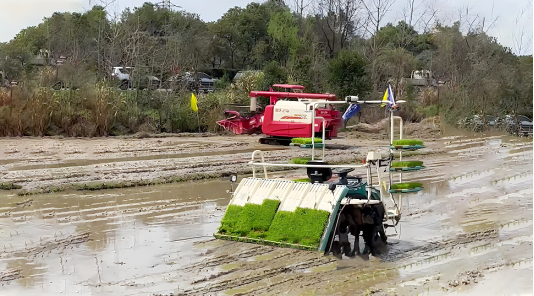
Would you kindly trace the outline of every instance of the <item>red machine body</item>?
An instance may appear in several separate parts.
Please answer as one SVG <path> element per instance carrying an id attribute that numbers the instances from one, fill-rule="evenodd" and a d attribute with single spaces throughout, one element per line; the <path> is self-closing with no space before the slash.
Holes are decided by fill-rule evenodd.
<path id="1" fill-rule="evenodd" d="M 313 134 L 322 132 L 324 119 L 326 138 L 336 137 L 338 129 L 342 126 L 342 121 L 340 112 L 334 109 L 333 105 L 328 104 L 328 101 L 335 101 L 336 97 L 332 94 L 302 93 L 292 92 L 261 91 L 252 91 L 249 96 L 251 97 L 251 104 L 255 110 L 255 97 L 270 97 L 270 105 L 266 106 L 263 114 L 253 114 L 249 116 L 242 116 L 236 111 L 225 111 L 227 118 L 216 123 L 236 134 L 247 134 L 259 132 L 260 127 L 263 133 L 270 136 L 287 138 L 304 137 L 311 137 L 313 128 Z M 301 90 L 305 87 L 296 85 L 273 85 L 287 89 L 292 89 Z M 315 120 L 312 115 L 314 102 L 317 104 L 315 110 Z"/>

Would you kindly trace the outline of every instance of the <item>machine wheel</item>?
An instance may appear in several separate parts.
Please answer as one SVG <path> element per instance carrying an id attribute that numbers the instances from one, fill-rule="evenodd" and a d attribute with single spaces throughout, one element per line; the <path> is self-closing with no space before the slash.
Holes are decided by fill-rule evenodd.
<path id="1" fill-rule="evenodd" d="M 378 234 L 380 238 L 382 242 L 382 243 L 386 244 L 387 242 L 387 236 L 385 232 L 385 229 L 383 224 L 379 224 L 381 225 L 377 226 L 377 236 Z"/>
<path id="2" fill-rule="evenodd" d="M 280 138 L 271 137 L 267 138 L 260 138 L 259 141 L 260 144 L 277 145 L 289 146 L 289 145 L 291 142 L 291 138 Z"/>
<path id="3" fill-rule="evenodd" d="M 123 82 L 122 80 L 119 86 L 120 89 L 123 90 L 127 90 L 129 86 L 129 81 L 125 80 Z"/>
<path id="4" fill-rule="evenodd" d="M 51 87 L 55 90 L 59 90 L 65 87 L 64 83 L 63 81 L 59 81 L 57 82 Z"/>

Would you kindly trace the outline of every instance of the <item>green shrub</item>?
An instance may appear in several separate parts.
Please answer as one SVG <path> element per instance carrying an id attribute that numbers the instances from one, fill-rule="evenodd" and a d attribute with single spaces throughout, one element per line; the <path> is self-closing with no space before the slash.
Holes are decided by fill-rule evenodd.
<path id="1" fill-rule="evenodd" d="M 297 158 L 292 158 L 290 161 L 291 164 L 306 164 L 312 159 L 308 157 L 295 157 Z"/>
<path id="2" fill-rule="evenodd" d="M 394 140 L 392 141 L 392 145 L 396 146 L 397 145 L 423 145 L 423 141 L 419 140 L 407 139 L 403 139 L 399 140 Z"/>
<path id="3" fill-rule="evenodd" d="M 312 143 L 312 139 L 310 138 L 293 138 L 292 141 L 292 143 L 305 144 L 310 144 Z M 316 143 L 322 143 L 322 139 L 320 138 L 315 138 L 314 141 Z"/>
<path id="4" fill-rule="evenodd" d="M 391 189 L 413 189 L 417 187 L 422 187 L 422 183 L 410 182 L 412 183 L 401 183 L 393 184 L 391 185 Z"/>
<path id="5" fill-rule="evenodd" d="M 421 161 L 398 161 L 400 162 L 395 162 L 391 163 L 391 166 L 394 167 L 411 167 L 422 166 L 423 164 L 423 162 Z"/>
<path id="6" fill-rule="evenodd" d="M 417 108 L 417 111 L 424 114 L 428 117 L 431 117 L 436 116 L 440 113 L 438 113 L 439 110 L 437 105 L 432 105 L 422 108 Z"/>
<path id="7" fill-rule="evenodd" d="M 23 187 L 21 186 L 13 183 L 5 182 L 4 183 L 0 183 L 0 189 L 7 190 L 16 189 L 20 189 Z"/>

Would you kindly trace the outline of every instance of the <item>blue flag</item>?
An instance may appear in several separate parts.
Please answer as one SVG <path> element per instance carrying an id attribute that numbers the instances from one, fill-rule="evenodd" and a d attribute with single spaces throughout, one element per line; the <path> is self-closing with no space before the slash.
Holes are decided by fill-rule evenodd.
<path id="1" fill-rule="evenodd" d="M 393 91 L 390 84 L 388 87 L 385 92 L 383 98 L 382 102 L 381 107 L 386 107 L 387 110 L 391 109 L 396 104 L 395 101 Z"/>
<path id="2" fill-rule="evenodd" d="M 350 104 L 350 105 L 345 112 L 342 117 L 343 121 L 346 122 L 351 118 L 357 113 L 359 112 L 361 108 L 360 105 L 356 104 Z"/>

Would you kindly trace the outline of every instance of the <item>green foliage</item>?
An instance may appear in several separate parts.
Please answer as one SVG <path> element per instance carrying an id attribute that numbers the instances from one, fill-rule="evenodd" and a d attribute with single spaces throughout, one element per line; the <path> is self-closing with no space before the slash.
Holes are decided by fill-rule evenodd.
<path id="1" fill-rule="evenodd" d="M 305 144 L 310 144 L 312 143 L 312 139 L 310 138 L 292 138 L 292 143 Z M 322 143 L 322 139 L 320 138 L 314 138 L 314 143 Z"/>
<path id="2" fill-rule="evenodd" d="M 394 140 L 392 141 L 392 145 L 396 146 L 397 145 L 423 145 L 423 141 L 422 140 L 406 139 L 403 139 L 399 140 Z"/>
<path id="3" fill-rule="evenodd" d="M 422 183 L 410 182 L 412 183 L 401 183 L 393 184 L 391 185 L 391 189 L 413 189 L 417 187 L 422 187 Z"/>
<path id="4" fill-rule="evenodd" d="M 295 157 L 297 158 L 292 158 L 289 163 L 294 164 L 307 164 L 311 159 L 312 158 L 304 157 Z"/>
<path id="5" fill-rule="evenodd" d="M 278 211 L 275 216 L 265 238 L 267 240 L 312 246 L 318 246 L 330 213 L 326 211 L 306 208 L 297 208 L 295 212 Z"/>
<path id="6" fill-rule="evenodd" d="M 471 114 L 492 115 L 532 114 L 532 55 L 525 56 L 499 44 L 496 39 L 481 31 L 472 30 L 463 35 L 460 21 L 451 26 L 438 26 L 431 32 L 419 32 L 405 21 L 393 22 L 380 28 L 369 38 L 358 36 L 349 15 L 337 8 L 327 7 L 320 14 L 308 15 L 291 10 L 281 1 L 266 1 L 262 3 L 249 3 L 245 8 L 235 7 L 230 9 L 216 22 L 205 23 L 198 14 L 165 9 L 149 2 L 133 9 L 126 8 L 117 18 L 108 15 L 104 7 L 97 5 L 83 13 L 54 13 L 35 26 L 23 29 L 10 42 L 0 43 L 0 69 L 23 86 L 8 95 L 1 89 L 0 136 L 46 135 L 99 136 L 144 132 L 219 131 L 216 121 L 220 119 L 226 103 L 249 104 L 248 92 L 253 89 L 266 90 L 276 82 L 306 85 L 306 92 L 331 92 L 341 98 L 347 95 L 357 95 L 366 99 L 378 99 L 388 83 L 393 86 L 396 98 L 408 101 L 403 108 L 406 120 L 413 121 L 441 113 L 447 122 L 456 125 Z M 189 92 L 184 85 L 178 87 L 169 78 L 188 72 L 201 72 L 203 68 L 223 69 L 220 73 L 263 69 L 264 75 L 238 85 L 229 85 L 229 75 L 223 76 L 216 84 L 220 92 L 199 97 L 199 125 L 196 115 L 188 107 Z M 414 69 L 431 70 L 435 79 L 447 84 L 435 91 L 437 100 L 430 100 L 420 94 L 422 88 L 404 83 Z M 124 92 L 117 90 L 118 81 L 110 79 L 110 65 L 134 67 L 131 84 L 137 89 Z M 157 78 L 175 92 L 146 90 L 149 75 Z M 366 122 L 375 122 L 380 112 L 373 110 L 364 115 Z M 50 91 L 51 86 L 61 82 L 66 87 L 59 93 Z M 49 61 L 66 58 L 60 66 Z M 265 105 L 265 99 L 260 99 L 260 105 Z M 482 25 L 474 23 L 473 29 Z"/>
<path id="7" fill-rule="evenodd" d="M 401 161 L 397 162 L 393 162 L 391 163 L 391 167 L 410 167 L 423 166 L 423 162 L 421 161 Z"/>
<path id="8" fill-rule="evenodd" d="M 275 51 L 279 61 L 285 61 L 290 56 L 294 58 L 295 56 L 299 41 L 297 34 L 298 28 L 289 9 L 284 9 L 283 11 L 277 12 L 272 12 L 268 28 L 268 33 L 272 38 L 274 42 Z"/>
<path id="9" fill-rule="evenodd" d="M 230 86 L 230 80 L 229 73 L 227 72 L 225 73 L 224 74 L 222 78 L 221 78 L 215 82 L 215 88 L 218 89 L 225 89 Z"/>
<path id="10" fill-rule="evenodd" d="M 437 105 L 432 105 L 422 108 L 418 108 L 417 111 L 426 115 L 426 117 L 433 117 L 438 115 L 438 110 L 439 110 Z"/>
<path id="11" fill-rule="evenodd" d="M 264 76 L 259 86 L 259 90 L 268 90 L 270 86 L 274 84 L 287 83 L 287 74 L 286 69 L 280 66 L 278 62 L 273 60 L 266 64 L 263 70 Z"/>
<path id="12" fill-rule="evenodd" d="M 350 95 L 357 95 L 362 96 L 371 90 L 371 86 L 368 74 L 367 74 L 366 69 L 367 63 L 363 55 L 355 51 L 344 50 L 339 52 L 335 59 L 332 59 L 329 64 L 327 73 L 327 80 L 333 92 L 340 98 Z"/>

